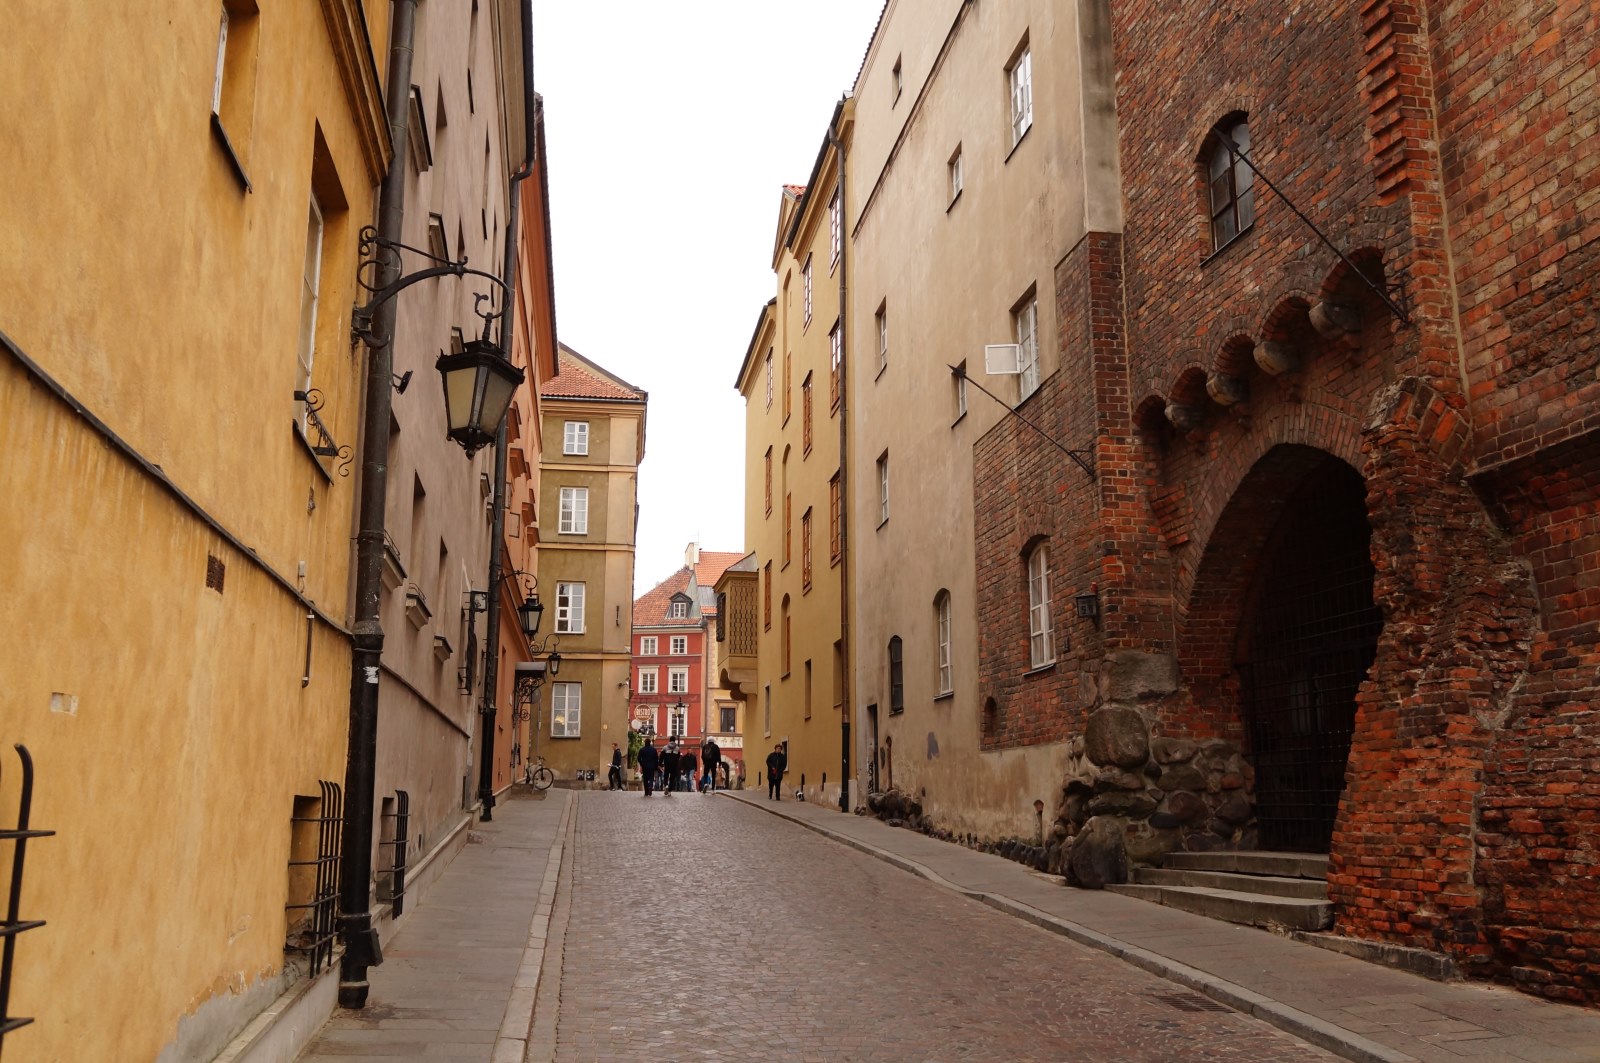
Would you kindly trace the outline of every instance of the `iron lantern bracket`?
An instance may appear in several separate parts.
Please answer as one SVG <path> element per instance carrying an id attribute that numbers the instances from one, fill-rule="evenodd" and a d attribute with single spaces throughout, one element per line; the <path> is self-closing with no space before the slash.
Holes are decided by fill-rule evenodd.
<path id="1" fill-rule="evenodd" d="M 351 322 L 352 342 L 362 342 L 371 347 L 385 346 L 392 337 L 380 337 L 371 330 L 378 309 L 405 289 L 421 281 L 444 276 L 476 276 L 492 281 L 507 297 L 511 292 L 503 280 L 494 274 L 468 266 L 464 255 L 458 260 L 443 259 L 429 252 L 400 242 L 380 237 L 373 226 L 362 228 L 359 246 L 362 260 L 357 272 L 358 284 L 371 295 L 367 303 L 353 308 Z M 381 288 L 367 279 L 376 276 L 387 266 L 399 269 L 402 251 L 418 255 L 435 264 L 401 277 Z M 496 313 L 481 314 L 485 321 L 485 334 Z M 480 295 L 477 300 L 493 297 Z"/>

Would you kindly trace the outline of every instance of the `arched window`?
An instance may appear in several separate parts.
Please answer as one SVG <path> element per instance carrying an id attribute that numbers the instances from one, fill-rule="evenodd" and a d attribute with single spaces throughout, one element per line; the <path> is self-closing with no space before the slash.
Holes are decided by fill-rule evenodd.
<path id="1" fill-rule="evenodd" d="M 784 677 L 788 676 L 791 670 L 791 637 L 792 631 L 790 611 L 790 597 L 786 595 L 782 598 L 781 609 L 781 672 Z"/>
<path id="2" fill-rule="evenodd" d="M 1249 152 L 1251 144 L 1248 123 L 1244 117 L 1226 120 L 1215 129 L 1207 159 L 1208 198 L 1214 249 L 1220 249 L 1249 227 L 1254 222 L 1253 172 L 1241 157 Z"/>
<path id="3" fill-rule="evenodd" d="M 1041 541 L 1027 557 L 1027 574 L 1029 607 L 1030 665 L 1033 669 L 1054 663 L 1055 655 L 1050 599 L 1048 545 Z"/>
<path id="4" fill-rule="evenodd" d="M 888 646 L 890 685 L 890 714 L 897 714 L 904 711 L 904 695 L 902 641 L 899 635 L 891 637 Z"/>
<path id="5" fill-rule="evenodd" d="M 937 639 L 936 697 L 952 693 L 953 689 L 951 642 L 951 601 L 949 592 L 941 590 L 935 599 L 935 612 Z"/>

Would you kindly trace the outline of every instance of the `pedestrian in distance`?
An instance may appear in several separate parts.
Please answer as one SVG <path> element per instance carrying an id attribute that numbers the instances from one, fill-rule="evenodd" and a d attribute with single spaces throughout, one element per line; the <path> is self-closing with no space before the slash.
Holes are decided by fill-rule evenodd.
<path id="1" fill-rule="evenodd" d="M 647 741 L 641 748 L 638 755 L 638 760 L 643 780 L 645 798 L 652 796 L 657 775 L 658 765 L 658 753 L 653 743 Z"/>
<path id="2" fill-rule="evenodd" d="M 681 754 L 680 767 L 680 781 L 684 792 L 693 792 L 697 776 L 698 762 L 695 752 L 692 748 L 686 747 Z"/>
<path id="3" fill-rule="evenodd" d="M 678 752 L 675 744 L 669 742 L 661 758 L 661 767 L 663 775 L 663 789 L 667 797 L 671 796 L 676 783 L 676 776 L 678 769 Z"/>
<path id="4" fill-rule="evenodd" d="M 623 790 L 622 770 L 623 756 L 618 743 L 614 742 L 610 766 L 608 774 L 608 789 L 615 790 Z"/>
<path id="5" fill-rule="evenodd" d="M 702 747 L 702 762 L 704 775 L 701 788 L 703 793 L 708 793 L 716 788 L 716 774 L 721 762 L 720 748 L 712 738 L 707 737 Z"/>
<path id="6" fill-rule="evenodd" d="M 781 801 L 781 789 L 782 779 L 786 771 L 787 759 L 781 743 L 775 745 L 772 752 L 767 755 L 766 762 L 768 778 L 769 799 Z"/>

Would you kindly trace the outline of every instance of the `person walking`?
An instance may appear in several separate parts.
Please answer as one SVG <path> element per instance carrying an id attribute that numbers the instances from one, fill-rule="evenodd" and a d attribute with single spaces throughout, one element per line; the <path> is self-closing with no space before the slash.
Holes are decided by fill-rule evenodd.
<path id="1" fill-rule="evenodd" d="M 703 793 L 708 793 L 716 788 L 716 774 L 721 762 L 720 748 L 712 738 L 707 737 L 702 747 L 702 765 L 704 775 L 701 788 Z"/>
<path id="2" fill-rule="evenodd" d="M 654 788 L 658 766 L 658 753 L 653 743 L 647 740 L 640 750 L 638 756 L 638 760 L 643 779 L 644 795 L 647 799 L 652 795 Z"/>
<path id="3" fill-rule="evenodd" d="M 675 744 L 670 741 L 661 757 L 661 764 L 663 775 L 663 789 L 667 797 L 670 797 L 676 784 L 676 776 L 678 769 L 678 752 Z"/>
<path id="4" fill-rule="evenodd" d="M 680 780 L 684 792 L 693 792 L 697 778 L 698 763 L 695 751 L 687 746 L 681 754 L 680 767 Z"/>
<path id="5" fill-rule="evenodd" d="M 775 745 L 772 752 L 767 755 L 766 762 L 768 777 L 769 800 L 781 800 L 781 789 L 782 781 L 787 765 L 787 759 L 781 743 Z"/>
<path id="6" fill-rule="evenodd" d="M 608 789 L 615 790 L 623 790 L 622 771 L 622 754 L 619 744 L 614 741 L 610 767 L 608 774 Z"/>

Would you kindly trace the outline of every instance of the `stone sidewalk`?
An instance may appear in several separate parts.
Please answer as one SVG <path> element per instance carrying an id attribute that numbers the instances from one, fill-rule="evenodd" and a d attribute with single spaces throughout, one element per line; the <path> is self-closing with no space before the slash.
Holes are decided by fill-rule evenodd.
<path id="1" fill-rule="evenodd" d="M 1006 860 L 828 807 L 791 800 L 772 802 L 756 790 L 720 793 L 765 810 L 949 888 L 1208 995 L 1344 1057 L 1362 1063 L 1461 1063 L 1473 1060 L 1501 1063 L 1597 1063 L 1600 1059 L 1600 1012 L 1545 1002 L 1513 990 L 1473 983 L 1440 983 L 1271 934 L 1104 892 L 1066 888 L 1059 880 Z"/>
<path id="2" fill-rule="evenodd" d="M 510 793 L 497 806 L 493 822 L 476 826 L 466 845 L 429 891 L 385 951 L 385 963 L 372 969 L 369 1003 L 362 1011 L 338 1011 L 299 1058 L 300 1063 L 422 1059 L 452 1063 L 522 1063 L 543 961 L 545 938 L 576 794 L 553 788 L 541 798 Z"/>

